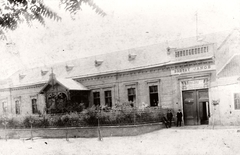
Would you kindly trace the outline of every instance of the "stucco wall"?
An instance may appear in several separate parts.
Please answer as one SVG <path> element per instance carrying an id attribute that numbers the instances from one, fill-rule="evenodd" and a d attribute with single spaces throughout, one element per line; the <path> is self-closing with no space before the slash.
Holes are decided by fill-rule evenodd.
<path id="1" fill-rule="evenodd" d="M 171 94 L 172 95 L 171 85 L 170 69 L 162 68 L 158 67 L 160 68 L 154 68 L 142 70 L 137 70 L 129 72 L 119 73 L 113 74 L 109 76 L 109 75 L 82 79 L 75 79 L 80 82 L 85 86 L 95 91 L 100 91 L 101 99 L 101 104 L 103 105 L 105 104 L 104 97 L 104 91 L 108 89 L 112 91 L 113 105 L 119 102 L 123 103 L 128 101 L 127 92 L 127 88 L 131 87 L 135 87 L 136 89 L 137 103 L 136 107 L 140 107 L 144 104 L 149 105 L 149 83 L 153 83 L 159 86 L 158 88 L 160 105 L 166 104 L 169 108 L 169 104 L 172 104 Z M 92 94 L 90 98 L 91 100 L 92 98 Z M 170 88 L 168 89 L 163 89 L 165 88 Z"/>
<path id="2" fill-rule="evenodd" d="M 42 89 L 43 85 L 36 85 L 34 86 L 30 86 L 16 89 L 12 89 L 10 93 L 12 94 L 10 95 L 9 96 L 9 105 L 11 109 L 11 114 L 14 116 L 19 116 L 17 115 L 16 114 L 16 109 L 15 100 L 19 99 L 20 101 L 20 116 L 25 115 L 33 114 L 32 113 L 32 105 L 31 100 L 32 98 L 36 98 L 37 100 L 37 106 L 39 111 L 43 112 L 43 111 L 45 104 L 45 100 L 43 95 L 39 94 L 39 91 Z"/>
<path id="3" fill-rule="evenodd" d="M 212 111 L 211 124 L 228 125 L 240 125 L 240 110 L 236 110 L 234 107 L 234 93 L 240 93 L 240 83 L 236 80 L 232 80 L 229 78 L 225 78 L 220 81 L 219 79 L 216 86 L 212 88 L 212 96 L 211 105 L 213 110 Z M 220 100 L 219 105 L 213 106 L 212 104 L 212 100 Z"/>

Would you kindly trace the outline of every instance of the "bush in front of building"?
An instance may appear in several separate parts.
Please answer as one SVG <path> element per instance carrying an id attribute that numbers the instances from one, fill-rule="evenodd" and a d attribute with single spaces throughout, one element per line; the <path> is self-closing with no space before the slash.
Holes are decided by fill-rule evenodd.
<path id="1" fill-rule="evenodd" d="M 22 119 L 10 118 L 9 117 L 7 127 L 10 128 L 14 128 L 12 129 L 19 128 L 24 128 L 24 126 L 22 122 Z"/>
<path id="2" fill-rule="evenodd" d="M 148 107 L 143 110 L 138 111 L 136 114 L 136 124 L 143 123 L 149 123 L 160 122 L 162 117 L 163 117 L 162 111 L 163 110 L 157 107 Z"/>
<path id="3" fill-rule="evenodd" d="M 21 124 L 22 124 L 24 128 L 30 128 L 32 124 L 32 127 L 37 128 L 45 128 L 49 127 L 49 121 L 48 119 L 44 117 L 34 116 L 26 116 L 23 120 Z"/>
<path id="4" fill-rule="evenodd" d="M 62 114 L 51 114 L 31 116 L 10 118 L 8 120 L 7 128 L 31 128 L 31 124 L 33 128 L 61 127 L 72 127 L 95 126 L 99 125 L 104 126 L 115 126 L 124 125 L 141 124 L 157 122 L 160 122 L 163 115 L 162 110 L 158 107 L 149 107 L 140 110 L 128 105 L 127 102 L 116 108 L 109 108 L 103 107 L 101 108 L 93 106 L 89 108 L 85 109 L 81 113 L 73 112 Z M 0 117 L 0 128 L 4 128 L 3 124 L 4 119 Z"/>

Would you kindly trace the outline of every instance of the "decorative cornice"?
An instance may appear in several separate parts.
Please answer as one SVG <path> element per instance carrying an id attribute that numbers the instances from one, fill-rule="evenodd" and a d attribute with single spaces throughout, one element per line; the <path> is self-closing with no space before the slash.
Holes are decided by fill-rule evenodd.
<path id="1" fill-rule="evenodd" d="M 208 61 L 203 61 L 189 62 L 185 62 L 174 64 L 163 66 L 150 68 L 144 69 L 138 69 L 133 71 L 129 71 L 118 73 L 113 73 L 101 75 L 97 75 L 89 77 L 87 77 L 76 79 L 76 81 L 81 82 L 79 83 L 86 81 L 90 81 L 102 79 L 109 79 L 115 77 L 113 78 L 120 77 L 129 76 L 133 76 L 141 74 L 156 73 L 160 73 L 161 71 L 166 72 L 164 71 L 169 71 L 174 68 L 176 67 L 190 65 L 196 65 L 205 64 L 214 63 L 214 60 L 206 60 Z"/>
<path id="2" fill-rule="evenodd" d="M 141 69 L 140 69 L 132 71 L 128 71 L 120 73 L 114 73 L 102 75 L 98 75 L 90 77 L 87 77 L 76 79 L 75 80 L 81 83 L 81 82 L 88 81 L 103 79 L 107 79 L 119 77 L 130 76 L 136 76 L 140 74 L 155 73 L 160 73 L 158 72 L 166 70 L 166 67 L 153 67 L 155 68 Z"/>

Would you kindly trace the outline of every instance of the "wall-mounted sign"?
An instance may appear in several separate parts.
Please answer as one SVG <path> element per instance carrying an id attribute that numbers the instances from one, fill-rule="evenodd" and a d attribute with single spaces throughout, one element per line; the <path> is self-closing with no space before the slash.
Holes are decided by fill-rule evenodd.
<path id="1" fill-rule="evenodd" d="M 209 83 L 208 78 L 203 78 L 205 79 L 199 79 L 191 80 L 181 81 L 181 86 L 182 90 L 186 90 L 199 89 L 207 88 L 209 87 Z"/>
<path id="2" fill-rule="evenodd" d="M 194 65 L 179 67 L 181 66 L 177 67 L 176 67 L 171 70 L 171 74 L 173 75 L 178 74 L 190 73 L 195 72 L 204 71 L 215 70 L 215 68 L 216 68 L 214 64 L 199 64 L 201 65 L 197 64 L 199 65 Z"/>

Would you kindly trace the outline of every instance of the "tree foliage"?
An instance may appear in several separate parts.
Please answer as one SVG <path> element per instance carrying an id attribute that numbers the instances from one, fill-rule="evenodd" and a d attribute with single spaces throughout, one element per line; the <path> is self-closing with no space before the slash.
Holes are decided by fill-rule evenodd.
<path id="1" fill-rule="evenodd" d="M 45 23 L 45 19 L 47 18 L 51 19 L 55 21 L 60 21 L 61 17 L 55 12 L 45 5 L 43 0 L 0 0 L 0 35 L 1 39 L 6 39 L 5 33 L 9 30 L 15 30 L 18 26 L 20 23 L 25 22 L 30 26 L 32 22 L 33 21 L 37 21 L 43 25 L 44 27 Z M 98 14 L 102 16 L 106 16 L 105 12 L 94 3 L 93 0 L 59 0 L 60 5 L 64 6 L 64 9 L 71 14 L 75 14 L 80 10 L 83 3 L 87 4 L 88 5 Z"/>

